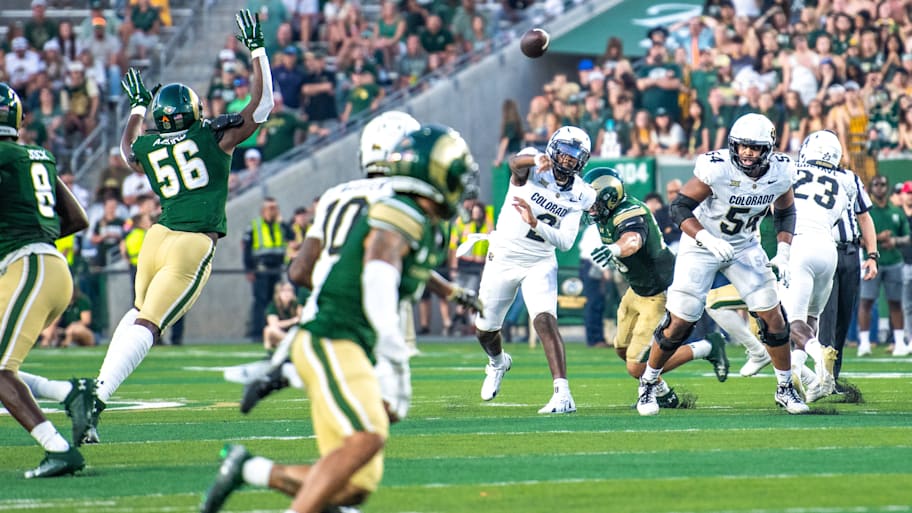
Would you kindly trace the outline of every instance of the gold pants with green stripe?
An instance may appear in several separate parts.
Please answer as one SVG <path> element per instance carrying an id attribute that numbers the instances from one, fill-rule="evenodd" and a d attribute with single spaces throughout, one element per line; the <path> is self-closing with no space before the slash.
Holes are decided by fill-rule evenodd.
<path id="1" fill-rule="evenodd" d="M 305 385 L 311 404 L 311 415 L 319 452 L 323 456 L 342 446 L 345 439 L 357 432 L 379 433 L 385 440 L 389 433 L 389 422 L 373 367 L 363 349 L 353 341 L 313 337 L 307 330 L 302 329 L 297 332 L 292 348 L 292 360 Z M 377 489 L 383 475 L 383 451 L 381 451 L 354 474 L 350 481 L 352 485 L 372 493 Z"/>
<path id="2" fill-rule="evenodd" d="M 66 261 L 60 256 L 49 254 L 30 254 L 12 261 L 0 277 L 0 310 L 3 314 L 0 324 L 0 370 L 9 370 L 16 372 L 38 338 L 41 331 L 62 314 L 68 305 L 73 293 L 73 282 Z"/>
<path id="3" fill-rule="evenodd" d="M 206 235 L 201 233 L 174 231 L 156 223 L 148 230 L 139 253 L 135 283 L 135 306 L 139 311 L 138 318 L 151 322 L 163 330 L 181 318 L 193 305 L 198 298 L 209 277 L 216 244 Z"/>

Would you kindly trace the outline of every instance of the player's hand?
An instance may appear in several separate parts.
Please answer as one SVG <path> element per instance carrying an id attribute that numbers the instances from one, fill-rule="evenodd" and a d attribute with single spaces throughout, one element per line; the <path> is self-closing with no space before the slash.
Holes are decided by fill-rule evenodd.
<path id="1" fill-rule="evenodd" d="M 412 388 L 410 380 L 410 369 L 408 360 L 401 362 L 395 362 L 379 355 L 374 369 L 379 383 L 381 395 L 387 410 L 391 424 L 404 419 L 408 412 L 412 395 Z"/>
<path id="2" fill-rule="evenodd" d="M 471 313 L 477 313 L 483 318 L 483 303 L 478 297 L 476 291 L 465 289 L 461 287 L 454 285 L 447 299 L 456 303 L 464 307 Z"/>
<path id="3" fill-rule="evenodd" d="M 514 196 L 512 205 L 520 214 L 522 219 L 534 229 L 537 225 L 538 221 L 532 212 L 530 205 L 522 198 L 518 196 Z"/>
<path id="4" fill-rule="evenodd" d="M 551 169 L 552 165 L 551 161 L 547 154 L 542 153 L 535 156 L 536 173 L 540 173 L 548 171 Z"/>
<path id="5" fill-rule="evenodd" d="M 630 271 L 626 265 L 619 260 L 621 250 L 617 244 L 612 244 L 608 245 L 603 245 L 593 250 L 590 254 L 593 263 L 597 265 L 604 270 L 617 270 L 623 273 Z"/>
<path id="6" fill-rule="evenodd" d="M 867 281 L 873 279 L 877 276 L 878 272 L 878 268 L 877 261 L 871 258 L 867 258 L 863 260 L 861 265 L 862 273 L 863 280 Z"/>
<path id="7" fill-rule="evenodd" d="M 261 25 L 259 21 L 259 14 L 252 14 L 249 9 L 242 9 L 236 15 L 236 22 L 241 34 L 234 36 L 251 51 L 264 47 L 264 37 Z"/>
<path id="8" fill-rule="evenodd" d="M 781 241 L 778 245 L 777 253 L 775 257 L 767 264 L 777 276 L 778 280 L 787 288 L 789 285 L 790 276 L 789 269 L 789 263 L 790 245 Z"/>
<path id="9" fill-rule="evenodd" d="M 151 92 L 147 89 L 143 82 L 140 72 L 136 69 L 131 67 L 125 75 L 121 82 L 122 87 L 130 102 L 131 108 L 138 107 L 148 107 L 151 103 L 154 95 L 162 85 L 158 84 Z"/>
<path id="10" fill-rule="evenodd" d="M 698 231 L 695 237 L 698 246 L 702 247 L 708 250 L 722 262 L 728 262 L 732 260 L 734 256 L 734 249 L 728 242 L 712 235 L 706 229 Z"/>

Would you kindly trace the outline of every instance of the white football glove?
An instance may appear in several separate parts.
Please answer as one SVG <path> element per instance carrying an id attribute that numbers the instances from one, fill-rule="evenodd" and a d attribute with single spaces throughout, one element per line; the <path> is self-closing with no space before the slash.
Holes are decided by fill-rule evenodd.
<path id="1" fill-rule="evenodd" d="M 790 244 L 783 242 L 779 242 L 777 246 L 777 253 L 773 259 L 766 265 L 771 268 L 784 287 L 789 288 L 790 273 L 789 270 Z"/>
<path id="2" fill-rule="evenodd" d="M 722 262 L 728 262 L 732 260 L 734 256 L 734 249 L 728 242 L 712 235 L 704 229 L 697 232 L 695 239 L 698 246 L 706 248 L 717 258 Z"/>
<path id="3" fill-rule="evenodd" d="M 382 398 L 387 405 L 391 423 L 403 420 L 408 412 L 412 395 L 412 388 L 410 380 L 410 369 L 408 360 L 401 362 L 395 362 L 378 355 L 375 367 L 375 371 L 379 384 Z"/>

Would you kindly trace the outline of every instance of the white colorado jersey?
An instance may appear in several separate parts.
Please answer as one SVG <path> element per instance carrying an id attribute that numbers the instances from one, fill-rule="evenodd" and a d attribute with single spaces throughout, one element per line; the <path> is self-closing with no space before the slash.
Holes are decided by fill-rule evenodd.
<path id="1" fill-rule="evenodd" d="M 833 239 L 833 229 L 846 209 L 854 204 L 858 191 L 855 184 L 854 174 L 841 169 L 829 169 L 805 163 L 795 163 L 795 173 L 794 192 L 797 215 L 795 235 L 815 235 L 828 240 Z"/>
<path id="2" fill-rule="evenodd" d="M 493 233 L 489 237 L 489 252 L 497 257 L 525 263 L 534 263 L 542 258 L 553 257 L 555 247 L 565 251 L 570 249 L 576 241 L 583 212 L 587 211 L 595 201 L 595 190 L 578 177 L 574 177 L 568 189 L 556 184 L 552 171 L 538 172 L 538 166 L 532 166 L 525 185 L 517 186 L 511 181 Z M 513 197 L 519 197 L 527 201 L 539 225 L 534 229 L 522 219 L 521 215 L 513 206 Z M 542 153 L 533 148 L 524 148 L 519 155 L 538 155 Z"/>
<path id="3" fill-rule="evenodd" d="M 793 181 L 792 164 L 791 160 L 787 155 L 775 152 L 770 156 L 769 169 L 765 174 L 755 180 L 730 163 L 729 150 L 723 149 L 702 154 L 696 158 L 694 175 L 712 189 L 712 195 L 699 204 L 694 211 L 695 217 L 709 233 L 728 242 L 737 250 L 742 249 L 757 237 L 758 225 L 772 203 L 779 197 L 791 189 Z"/>
<path id="4" fill-rule="evenodd" d="M 384 178 L 365 178 L 347 182 L 334 186 L 321 195 L 312 223 L 306 234 L 306 238 L 314 238 L 323 242 L 323 247 L 313 269 L 312 278 L 313 290 L 302 312 L 302 320 L 310 319 L 316 312 L 316 299 L 319 291 L 333 265 L 339 258 L 337 252 L 347 238 L 354 221 L 362 210 L 379 199 L 392 196 L 394 192 L 388 180 Z"/>

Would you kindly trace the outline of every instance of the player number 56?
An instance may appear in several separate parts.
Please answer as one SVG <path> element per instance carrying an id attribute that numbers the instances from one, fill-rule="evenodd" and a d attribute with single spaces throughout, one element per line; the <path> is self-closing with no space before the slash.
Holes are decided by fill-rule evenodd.
<path id="1" fill-rule="evenodd" d="M 181 191 L 181 183 L 188 191 L 204 187 L 209 183 L 209 177 L 205 164 L 202 159 L 196 156 L 199 152 L 199 148 L 193 140 L 187 139 L 169 147 L 163 147 L 148 154 L 149 162 L 155 173 L 163 198 L 173 197 Z M 173 161 L 177 164 L 177 172 L 172 165 L 162 163 L 170 156 L 173 157 Z"/>

